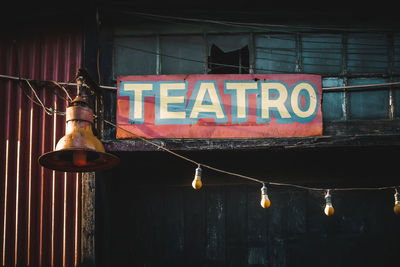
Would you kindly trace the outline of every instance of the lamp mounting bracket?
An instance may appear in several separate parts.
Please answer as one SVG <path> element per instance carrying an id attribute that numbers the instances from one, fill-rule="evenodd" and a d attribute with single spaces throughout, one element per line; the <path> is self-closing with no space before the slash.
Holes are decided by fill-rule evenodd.
<path id="1" fill-rule="evenodd" d="M 84 86 L 86 86 L 90 92 L 91 95 L 102 96 L 103 94 L 103 89 L 93 80 L 89 74 L 86 69 L 80 68 L 77 72 L 76 77 L 77 81 L 80 78 Z"/>

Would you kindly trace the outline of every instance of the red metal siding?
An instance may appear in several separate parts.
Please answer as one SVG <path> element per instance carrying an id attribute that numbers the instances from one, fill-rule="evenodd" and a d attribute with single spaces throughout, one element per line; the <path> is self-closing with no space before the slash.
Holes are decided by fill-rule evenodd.
<path id="1" fill-rule="evenodd" d="M 34 95 L 26 83 L 1 79 L 0 86 L 0 215 L 1 256 L 0 261 L 1 266 L 75 266 L 79 264 L 80 246 L 80 210 L 81 190 L 80 175 L 57 172 L 42 168 L 37 162 L 38 155 L 53 149 L 60 138 L 64 135 L 65 117 L 61 115 L 49 115 L 38 105 L 29 100 L 27 95 L 34 99 Z M 0 74 L 9 75 L 41 80 L 72 81 L 81 62 L 82 38 L 80 33 L 42 33 L 11 36 L 0 41 Z M 33 84 L 44 105 L 64 112 L 67 104 L 61 96 L 65 96 L 63 92 L 50 84 Z M 70 88 L 73 97 L 75 89 Z"/>

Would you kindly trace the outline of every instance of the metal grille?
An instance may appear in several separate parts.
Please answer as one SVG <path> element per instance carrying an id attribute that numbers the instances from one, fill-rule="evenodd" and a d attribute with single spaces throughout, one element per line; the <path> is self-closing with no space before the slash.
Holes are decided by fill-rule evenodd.
<path id="1" fill-rule="evenodd" d="M 79 174 L 57 172 L 42 168 L 37 162 L 38 156 L 53 149 L 60 138 L 64 135 L 65 119 L 62 115 L 47 115 L 43 108 L 29 99 L 35 99 L 34 93 L 24 81 L 13 81 L 2 79 L 0 83 L 0 231 L 1 240 L 0 263 L 3 266 L 75 266 L 79 265 L 80 247 L 80 234 L 81 178 Z M 7 36 L 0 41 L 0 74 L 10 75 L 40 80 L 69 81 L 73 79 L 81 61 L 82 37 L 80 33 L 43 33 Z M 64 111 L 67 105 L 64 93 L 50 84 L 33 83 L 38 96 L 45 106 Z"/>

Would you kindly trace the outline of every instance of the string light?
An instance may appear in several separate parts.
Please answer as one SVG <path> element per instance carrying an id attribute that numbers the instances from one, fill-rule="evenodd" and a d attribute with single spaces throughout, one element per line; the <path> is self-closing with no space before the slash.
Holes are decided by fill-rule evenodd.
<path id="1" fill-rule="evenodd" d="M 207 165 L 199 163 L 191 159 L 170 150 L 163 146 L 149 140 L 119 126 L 107 120 L 102 120 L 106 123 L 116 128 L 120 129 L 129 133 L 142 141 L 154 146 L 161 150 L 162 150 L 182 159 L 197 165 L 194 179 L 192 183 L 193 188 L 197 190 L 202 187 L 202 183 L 201 178 L 202 170 L 201 166 L 208 169 L 245 179 L 260 183 L 263 185 L 261 189 L 261 198 L 260 205 L 264 208 L 269 208 L 271 203 L 267 193 L 267 182 L 251 177 L 223 170 Z M 330 216 L 334 214 L 334 209 L 332 203 L 332 197 L 330 193 L 332 191 L 342 191 L 365 190 L 382 190 L 395 189 L 395 197 L 394 214 L 400 214 L 400 201 L 397 186 L 391 186 L 367 188 L 343 188 L 325 189 L 285 183 L 272 182 L 268 182 L 268 185 L 291 187 L 304 190 L 315 191 L 326 191 L 325 197 L 326 203 L 324 211 L 327 216 Z M 51 115 L 56 113 L 60 115 L 65 115 L 65 113 L 43 105 L 43 103 L 36 94 L 38 102 L 27 96 L 29 100 L 40 106 Z M 33 87 L 29 82 L 34 80 L 4 75 L 0 74 L 0 78 L 5 78 L 18 81 L 25 81 L 34 93 L 35 95 L 35 91 Z M 76 159 L 73 163 L 77 165 L 84 164 L 85 159 L 80 155 L 76 155 Z M 60 83 L 58 84 L 74 85 L 70 83 Z M 44 82 L 54 83 L 54 81 L 45 81 Z M 113 89 L 111 86 L 104 89 Z M 95 119 L 98 116 L 94 115 Z"/>
<path id="2" fill-rule="evenodd" d="M 395 200 L 395 204 L 393 210 L 394 208 L 394 212 L 397 216 L 398 215 L 400 214 L 400 208 L 399 193 L 397 188 L 395 188 L 395 192 L 394 196 Z"/>
<path id="3" fill-rule="evenodd" d="M 267 188 L 264 182 L 263 185 L 261 189 L 261 199 L 260 203 L 261 207 L 265 209 L 265 208 L 269 208 L 271 204 L 271 200 L 270 202 L 267 192 Z"/>
<path id="4" fill-rule="evenodd" d="M 192 187 L 196 190 L 200 189 L 202 186 L 201 176 L 202 174 L 202 170 L 200 166 L 199 164 L 195 171 L 195 174 L 194 179 L 192 183 Z"/>
<path id="5" fill-rule="evenodd" d="M 325 197 L 326 203 L 324 211 L 326 215 L 326 216 L 330 216 L 334 214 L 334 209 L 332 203 L 332 196 L 331 198 L 330 190 L 327 190 L 326 193 Z"/>

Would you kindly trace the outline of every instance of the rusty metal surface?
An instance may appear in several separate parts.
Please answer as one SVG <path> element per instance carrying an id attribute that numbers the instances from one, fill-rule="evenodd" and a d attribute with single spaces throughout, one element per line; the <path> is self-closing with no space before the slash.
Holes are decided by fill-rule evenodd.
<path id="1" fill-rule="evenodd" d="M 43 154 L 39 158 L 39 164 L 49 169 L 68 172 L 83 172 L 103 170 L 111 168 L 119 163 L 119 158 L 111 154 L 105 153 L 104 147 L 100 140 L 94 135 L 92 129 L 93 115 L 93 111 L 88 107 L 81 105 L 74 100 L 67 109 L 66 114 L 66 124 L 65 135 L 58 141 L 54 150 Z"/>
<path id="2" fill-rule="evenodd" d="M 86 121 L 90 123 L 93 123 L 93 113 L 92 109 L 89 108 L 84 106 L 71 106 L 66 109 L 66 119 L 67 121 L 72 120 L 81 120 Z"/>
<path id="3" fill-rule="evenodd" d="M 1 79 L 0 84 L 0 160 L 0 266 L 79 266 L 80 250 L 80 225 L 81 189 L 80 176 L 74 173 L 69 174 L 45 169 L 38 164 L 37 159 L 41 154 L 53 150 L 57 142 L 65 133 L 65 116 L 45 114 L 44 109 L 27 98 L 36 98 L 26 83 Z M 0 74 L 11 75 L 40 80 L 72 81 L 81 62 L 82 36 L 78 33 L 38 32 L 31 34 L 4 36 L 0 42 Z M 33 83 L 34 87 L 45 106 L 64 111 L 66 107 L 65 94 L 53 85 Z M 68 88 L 73 97 L 73 88 Z"/>

